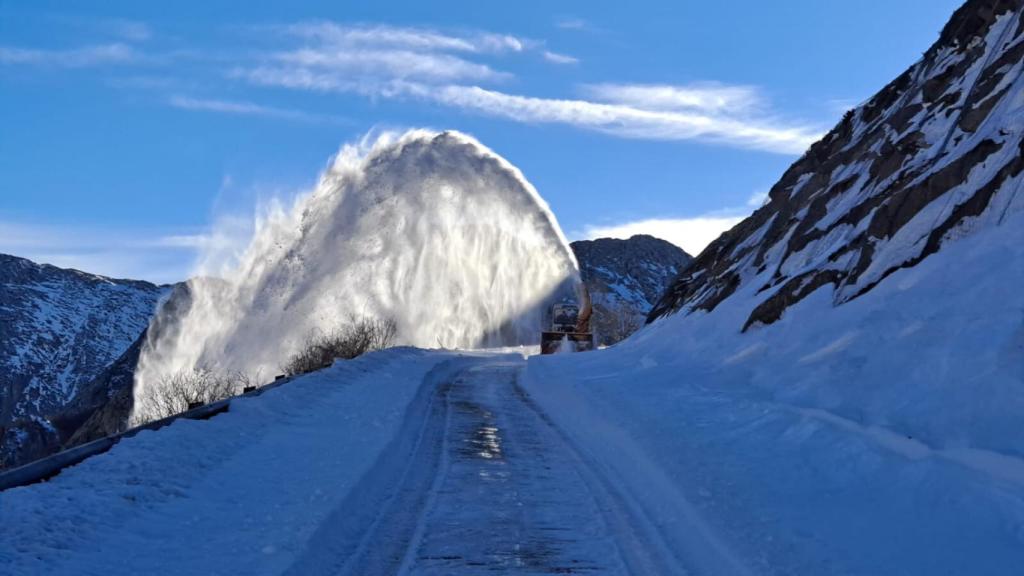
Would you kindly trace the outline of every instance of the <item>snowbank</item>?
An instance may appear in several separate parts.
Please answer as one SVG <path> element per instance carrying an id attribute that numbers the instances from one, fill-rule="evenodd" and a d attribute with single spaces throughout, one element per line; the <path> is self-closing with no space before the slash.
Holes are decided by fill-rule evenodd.
<path id="1" fill-rule="evenodd" d="M 0 565 L 2 574 L 279 574 L 290 565 L 323 520 L 373 466 L 406 419 L 406 411 L 418 409 L 424 375 L 452 354 L 397 349 L 368 355 L 298 379 L 261 396 L 232 401 L 231 411 L 204 422 L 181 420 L 158 432 L 144 432 L 60 474 L 49 482 L 0 492 Z"/>
<path id="2" fill-rule="evenodd" d="M 656 503 L 666 489 L 680 492 L 704 524 L 756 573 L 966 574 L 1007 573 L 1024 564 L 1024 323 L 1024 214 L 1016 214 L 1002 225 L 950 244 L 913 268 L 898 270 L 865 296 L 835 308 L 826 288 L 789 309 L 779 322 L 740 334 L 757 279 L 709 314 L 669 316 L 616 347 L 596 353 L 530 359 L 523 384 L 579 444 L 620 472 L 620 480 Z M 666 483 L 652 483 L 636 470 L 655 470 L 668 476 Z M 667 525 L 678 520 L 651 506 Z"/>

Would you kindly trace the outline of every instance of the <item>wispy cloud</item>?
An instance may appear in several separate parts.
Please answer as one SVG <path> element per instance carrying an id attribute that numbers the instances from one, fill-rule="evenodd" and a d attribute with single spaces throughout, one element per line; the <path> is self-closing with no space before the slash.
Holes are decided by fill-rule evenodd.
<path id="1" fill-rule="evenodd" d="M 282 28 L 288 33 L 304 38 L 317 40 L 327 45 L 338 47 L 385 47 L 444 52 L 468 52 L 483 53 L 522 52 L 527 46 L 537 44 L 531 40 L 505 34 L 497 34 L 485 32 L 474 32 L 466 34 L 449 34 L 428 28 L 381 25 L 348 25 L 327 21 L 295 23 Z"/>
<path id="2" fill-rule="evenodd" d="M 347 119 L 335 116 L 310 113 L 305 111 L 267 106 L 249 102 L 212 99 L 202 99 L 176 95 L 168 99 L 168 103 L 173 107 L 185 110 L 214 112 L 238 115 L 259 116 L 289 120 L 308 122 L 325 122 L 345 124 L 350 123 Z"/>
<path id="3" fill-rule="evenodd" d="M 506 73 L 497 72 L 487 65 L 473 62 L 448 54 L 392 49 L 355 49 L 339 50 L 331 48 L 307 49 L 277 53 L 273 58 L 289 66 L 323 70 L 350 77 L 377 77 L 434 81 L 491 80 L 508 77 Z"/>
<path id="4" fill-rule="evenodd" d="M 111 43 L 113 44 L 96 45 L 64 50 L 53 50 L 13 47 L 0 47 L 0 64 L 17 65 L 38 65 L 71 68 L 89 67 L 110 64 L 125 64 L 139 61 L 142 57 L 140 53 L 130 46 L 122 43 Z"/>
<path id="5" fill-rule="evenodd" d="M 548 61 L 557 64 L 575 64 L 579 63 L 579 59 L 575 57 L 546 50 L 542 54 L 543 58 Z"/>
<path id="6" fill-rule="evenodd" d="M 557 20 L 555 24 L 558 28 L 570 30 L 583 30 L 589 28 L 589 23 L 584 19 L 576 17 L 564 17 Z"/>
<path id="7" fill-rule="evenodd" d="M 158 232 L 135 230 L 112 230 L 108 227 L 70 227 L 6 221 L 0 221 L 0 252 L 62 267 L 66 267 L 117 278 L 143 279 L 159 283 L 186 280 L 196 258 L 195 247 L 165 242 Z"/>
<path id="8" fill-rule="evenodd" d="M 572 125 L 623 137 L 662 140 L 706 140 L 740 148 L 752 149 L 783 154 L 802 154 L 820 134 L 816 129 L 807 126 L 777 124 L 733 114 L 711 114 L 704 112 L 649 110 L 632 106 L 578 99 L 554 99 L 518 95 L 472 86 L 427 87 L 420 85 L 405 85 L 410 94 L 449 106 L 526 123 L 551 123 Z"/>
<path id="9" fill-rule="evenodd" d="M 575 125 L 625 137 L 670 140 L 680 140 L 700 138 L 727 140 L 756 147 L 777 148 L 781 145 L 788 150 L 795 145 L 805 145 L 800 134 L 787 131 L 748 125 L 729 119 L 721 119 L 699 114 L 644 109 L 627 105 L 571 99 L 550 99 L 508 94 L 473 86 L 447 86 L 440 89 L 425 89 L 419 86 L 412 90 L 416 95 L 461 108 L 474 110 L 523 122 L 540 123 L 559 123 Z"/>
<path id="10" fill-rule="evenodd" d="M 127 89 L 158 88 L 155 77 L 167 85 L 160 90 L 177 93 L 165 102 L 181 109 L 316 122 L 341 120 L 335 117 L 241 101 L 206 99 L 184 95 L 198 91 L 181 81 L 189 74 L 169 65 L 186 62 L 198 69 L 197 79 L 212 68 L 220 72 L 220 78 L 241 79 L 255 86 L 284 87 L 294 90 L 358 94 L 371 99 L 413 99 L 470 113 L 530 124 L 562 124 L 624 138 L 679 141 L 690 140 L 786 154 L 801 154 L 821 133 L 820 127 L 780 117 L 757 87 L 708 82 L 683 85 L 600 83 L 576 86 L 575 97 L 557 98 L 532 96 L 529 92 L 506 90 L 515 76 L 499 68 L 500 62 L 526 52 L 557 65 L 579 64 L 577 57 L 548 50 L 543 40 L 476 30 L 445 31 L 424 27 L 337 23 L 328 21 L 314 21 L 258 28 L 274 49 L 242 55 L 225 51 L 215 58 L 195 48 L 146 54 L 128 44 L 116 43 L 61 50 L 0 46 L 0 64 L 50 66 L 69 68 L 115 64 L 163 65 L 165 74 L 144 80 L 131 66 L 137 80 L 108 79 L 108 83 Z M 106 23 L 120 28 L 122 36 L 143 40 L 153 33 L 145 23 L 125 20 Z M 571 28 L 579 24 L 568 20 L 561 23 Z"/>
<path id="11" fill-rule="evenodd" d="M 311 41 L 312 45 L 274 53 L 255 65 L 235 67 L 228 75 L 258 85 L 322 92 L 355 93 L 371 98 L 416 99 L 465 111 L 525 123 L 558 123 L 621 137 L 654 140 L 695 140 L 786 154 L 800 154 L 821 134 L 817 127 L 779 119 L 770 113 L 768 103 L 755 87 L 705 82 L 688 85 L 599 83 L 580 87 L 584 98 L 543 98 L 499 90 L 487 84 L 509 79 L 512 75 L 470 58 L 533 49 L 549 62 L 563 65 L 578 63 L 577 58 L 547 50 L 541 42 L 511 36 L 479 32 L 447 34 L 430 29 L 377 26 L 345 26 L 328 22 L 294 24 L 283 28 L 286 34 Z"/>
<path id="12" fill-rule="evenodd" d="M 728 111 L 749 113 L 762 107 L 765 102 L 756 87 L 705 82 L 686 85 L 644 84 L 596 84 L 583 86 L 584 93 L 597 100 L 607 102 L 627 105 L 650 110 L 700 110 L 708 112 Z"/>

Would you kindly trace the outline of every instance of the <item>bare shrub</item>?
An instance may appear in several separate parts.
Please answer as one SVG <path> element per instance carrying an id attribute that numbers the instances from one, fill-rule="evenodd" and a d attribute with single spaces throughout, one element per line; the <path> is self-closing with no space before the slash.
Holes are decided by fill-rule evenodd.
<path id="1" fill-rule="evenodd" d="M 241 371 L 226 373 L 218 373 L 205 369 L 195 369 L 182 371 L 161 378 L 154 389 L 145 397 L 145 405 L 141 407 L 142 421 L 151 421 L 187 411 L 190 407 L 207 404 L 229 398 L 258 382 L 258 376 L 252 376 Z"/>
<path id="2" fill-rule="evenodd" d="M 642 319 L 645 314 L 630 302 L 620 302 L 614 306 L 595 304 L 595 313 L 592 321 L 596 335 L 602 345 L 612 345 L 628 337 L 643 326 Z"/>
<path id="3" fill-rule="evenodd" d="M 290 357 L 282 367 L 282 371 L 289 376 L 311 372 L 327 366 L 337 359 L 351 359 L 370 351 L 381 350 L 392 346 L 397 333 L 397 325 L 394 319 L 351 318 L 347 324 L 325 333 L 312 333 L 306 339 L 300 351 Z"/>
<path id="4" fill-rule="evenodd" d="M 615 342 L 624 340 L 642 327 L 640 319 L 643 313 L 633 305 L 628 303 L 623 303 L 617 313 L 613 317 L 611 323 L 611 336 Z"/>

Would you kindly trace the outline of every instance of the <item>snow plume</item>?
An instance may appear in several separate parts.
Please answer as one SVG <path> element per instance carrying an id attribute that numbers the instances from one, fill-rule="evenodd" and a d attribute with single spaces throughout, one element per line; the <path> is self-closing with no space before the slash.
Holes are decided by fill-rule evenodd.
<path id="1" fill-rule="evenodd" d="M 578 266 L 550 209 L 516 168 L 473 139 L 460 133 L 413 131 L 400 136 L 385 133 L 373 142 L 344 146 L 312 192 L 297 199 L 292 209 L 274 208 L 258 219 L 250 244 L 232 265 L 218 271 L 201 270 L 200 280 L 190 281 L 191 301 L 169 327 L 158 318 L 142 352 L 135 379 L 136 415 L 164 376 L 198 368 L 222 372 L 243 371 L 271 378 L 311 333 L 335 329 L 352 316 L 392 318 L 398 323 L 398 342 L 423 347 L 471 347 L 533 343 L 539 339 L 541 310 L 578 280 Z"/>

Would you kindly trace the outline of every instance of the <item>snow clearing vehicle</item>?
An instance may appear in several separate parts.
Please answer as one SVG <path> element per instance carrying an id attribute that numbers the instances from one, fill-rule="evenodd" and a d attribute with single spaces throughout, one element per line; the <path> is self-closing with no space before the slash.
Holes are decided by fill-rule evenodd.
<path id="1" fill-rule="evenodd" d="M 568 298 L 562 300 L 551 305 L 548 312 L 549 325 L 547 330 L 542 331 L 541 344 L 541 354 L 551 354 L 567 351 L 586 351 L 594 349 L 594 338 L 590 326 L 590 320 L 592 309 L 589 293 L 585 285 L 581 283 L 577 285 L 578 303 Z"/>

